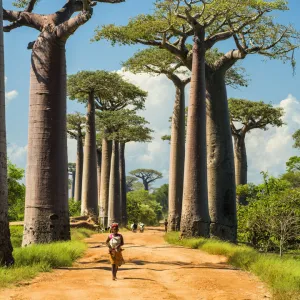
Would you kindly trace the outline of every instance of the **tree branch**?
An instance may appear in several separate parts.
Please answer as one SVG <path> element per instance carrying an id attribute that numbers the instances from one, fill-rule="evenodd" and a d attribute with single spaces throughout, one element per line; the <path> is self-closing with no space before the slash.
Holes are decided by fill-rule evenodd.
<path id="1" fill-rule="evenodd" d="M 66 39 L 76 31 L 79 27 L 85 23 L 91 18 L 92 14 L 92 10 L 88 11 L 85 11 L 81 12 L 76 16 L 58 26 L 57 29 L 57 35 L 59 38 L 63 38 Z"/>

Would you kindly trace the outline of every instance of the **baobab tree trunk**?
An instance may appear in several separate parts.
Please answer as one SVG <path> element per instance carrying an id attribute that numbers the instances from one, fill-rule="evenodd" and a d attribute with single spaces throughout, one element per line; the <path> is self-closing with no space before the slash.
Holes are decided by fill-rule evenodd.
<path id="1" fill-rule="evenodd" d="M 94 94 L 90 93 L 88 98 L 87 111 L 86 133 L 85 138 L 84 152 L 83 171 L 82 192 L 81 215 L 86 215 L 97 216 L 98 206 L 98 200 L 97 177 L 97 168 L 96 145 L 96 141 L 95 118 L 95 109 Z"/>
<path id="2" fill-rule="evenodd" d="M 98 206 L 100 209 L 100 197 L 101 181 L 101 167 L 102 153 L 100 149 L 97 149 L 97 180 L 98 196 Z"/>
<path id="3" fill-rule="evenodd" d="M 82 184 L 83 164 L 83 147 L 82 136 L 78 134 L 77 141 L 77 153 L 76 168 L 75 187 L 75 195 L 74 197 L 75 201 L 81 201 L 82 188 Z"/>
<path id="4" fill-rule="evenodd" d="M 142 179 L 144 187 L 144 190 L 149 191 L 149 184 L 147 180 L 143 179 Z"/>
<path id="5" fill-rule="evenodd" d="M 10 239 L 10 235 L 8 217 L 8 200 L 7 177 L 7 163 L 6 140 L 5 110 L 5 100 L 4 69 L 4 56 L 3 33 L 3 13 L 1 8 L 0 17 L 0 266 L 13 264 L 13 259 L 12 254 L 13 250 L 12 245 Z M 2 1 L 0 0 L 0 5 L 2 9 Z"/>
<path id="6" fill-rule="evenodd" d="M 184 168 L 185 144 L 185 95 L 184 90 L 186 84 L 180 83 L 176 85 L 176 97 L 173 111 L 171 131 L 170 161 L 169 178 L 169 219 L 168 217 L 169 231 L 180 230 L 180 226 L 182 203 L 183 190 Z"/>
<path id="7" fill-rule="evenodd" d="M 76 171 L 72 171 L 72 187 L 71 194 L 71 198 L 74 199 L 75 193 L 75 183 Z"/>
<path id="8" fill-rule="evenodd" d="M 60 240 L 70 240 L 68 202 L 68 176 L 67 153 L 66 114 L 66 76 L 65 43 L 49 30 L 44 30 L 34 44 L 31 59 L 29 128 L 28 139 L 28 148 L 26 178 L 26 190 L 24 232 L 22 245 L 26 246 L 35 243 L 48 243 Z"/>
<path id="9" fill-rule="evenodd" d="M 207 188 L 207 171 L 206 148 L 206 97 L 205 74 L 205 54 L 204 39 L 205 33 L 203 28 L 196 28 L 194 37 L 192 70 L 191 81 L 190 98 L 188 112 L 187 128 L 186 149 L 185 164 L 182 213 L 180 230 L 183 236 L 196 236 L 209 237 L 209 231 L 210 221 L 208 209 Z"/>
<path id="10" fill-rule="evenodd" d="M 210 229 L 210 234 L 220 239 L 227 240 L 235 242 L 237 237 L 236 195 L 233 148 L 232 139 L 229 116 L 228 104 L 224 74 L 217 72 L 211 72 L 211 74 L 206 74 L 207 79 L 206 84 L 207 96 L 206 100 L 207 132 L 207 141 L 208 191 L 209 211 L 211 220 Z"/>
<path id="11" fill-rule="evenodd" d="M 121 202 L 120 201 L 120 189 L 119 166 L 119 144 L 117 141 L 113 141 L 112 149 L 111 162 L 110 176 L 109 185 L 109 195 L 108 224 L 116 223 L 120 223 L 120 216 L 121 212 L 120 207 Z"/>
<path id="12" fill-rule="evenodd" d="M 233 135 L 234 139 L 234 149 L 235 169 L 235 176 L 236 186 L 240 185 L 244 185 L 247 184 L 247 158 L 245 142 L 245 136 L 237 135 Z M 239 198 L 238 196 L 238 203 L 244 205 L 248 203 L 246 203 L 246 199 L 244 196 L 240 196 Z"/>
<path id="13" fill-rule="evenodd" d="M 119 146 L 119 161 L 120 167 L 119 165 L 120 179 L 120 193 L 121 213 L 121 224 L 124 226 L 128 225 L 127 224 L 127 203 L 126 188 L 127 190 L 126 183 L 126 179 L 125 160 L 125 143 L 120 143 Z"/>
<path id="14" fill-rule="evenodd" d="M 101 183 L 100 198 L 100 202 L 99 215 L 101 224 L 105 227 L 107 227 L 108 223 L 108 210 L 109 194 L 109 190 L 110 168 L 111 160 L 112 146 L 112 142 L 107 140 L 106 138 L 103 138 L 102 143 L 102 151 L 101 172 Z"/>

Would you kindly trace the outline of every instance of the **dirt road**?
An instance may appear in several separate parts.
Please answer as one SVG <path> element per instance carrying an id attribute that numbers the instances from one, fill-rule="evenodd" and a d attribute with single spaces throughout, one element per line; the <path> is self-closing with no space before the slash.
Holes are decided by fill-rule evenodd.
<path id="1" fill-rule="evenodd" d="M 124 233 L 125 247 L 123 252 L 126 262 L 118 273 L 118 281 L 112 281 L 107 251 L 104 242 L 107 236 L 106 234 L 97 234 L 87 240 L 89 247 L 84 257 L 75 263 L 73 267 L 56 270 L 51 273 L 44 273 L 28 284 L 12 289 L 0 290 L 0 299 L 25 300 L 43 300 L 67 300 L 82 299 L 86 300 L 107 299 L 137 300 L 152 299 L 221 300 L 234 300 L 267 299 L 271 297 L 263 284 L 256 278 L 250 274 L 237 270 L 226 264 L 226 259 L 221 256 L 210 255 L 198 250 L 188 249 L 164 243 L 163 232 L 157 228 L 150 228 L 143 233 Z"/>

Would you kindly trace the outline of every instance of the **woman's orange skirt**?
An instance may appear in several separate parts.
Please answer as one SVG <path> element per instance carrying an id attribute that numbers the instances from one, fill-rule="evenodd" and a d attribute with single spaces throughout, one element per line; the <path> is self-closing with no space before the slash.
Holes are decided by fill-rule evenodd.
<path id="1" fill-rule="evenodd" d="M 117 251 L 119 252 L 113 251 L 109 253 L 110 263 L 112 264 L 116 264 L 114 265 L 120 266 L 125 263 L 125 262 L 122 255 L 122 251 Z"/>

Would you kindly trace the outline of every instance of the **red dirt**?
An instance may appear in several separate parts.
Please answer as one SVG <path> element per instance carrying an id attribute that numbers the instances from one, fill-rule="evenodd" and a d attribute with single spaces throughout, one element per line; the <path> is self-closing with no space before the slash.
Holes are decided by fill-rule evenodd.
<path id="1" fill-rule="evenodd" d="M 83 299 L 87 300 L 106 299 L 138 300 L 149 299 L 224 300 L 232 300 L 239 299 L 243 300 L 270 299 L 270 294 L 264 285 L 253 275 L 236 269 L 226 264 L 226 257 L 211 255 L 198 250 L 189 249 L 167 244 L 163 238 L 163 231 L 158 228 L 147 228 L 144 233 L 134 233 L 128 232 L 124 233 L 125 244 L 123 253 L 126 263 L 119 269 L 117 281 L 112 281 L 107 251 L 104 243 L 108 234 L 97 234 L 86 240 L 89 246 L 85 256 L 76 262 L 73 267 L 55 270 L 51 273 L 42 274 L 32 281 L 21 286 L 10 289 L 0 290 L 0 299 L 23 300 L 48 300 L 61 299 L 66 300 Z"/>

